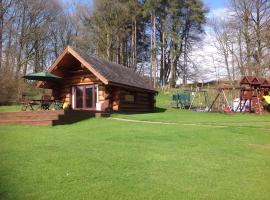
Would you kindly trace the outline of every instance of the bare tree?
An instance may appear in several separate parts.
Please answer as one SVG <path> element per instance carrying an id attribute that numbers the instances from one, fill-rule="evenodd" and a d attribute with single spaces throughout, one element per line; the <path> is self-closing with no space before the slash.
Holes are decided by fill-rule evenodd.
<path id="1" fill-rule="evenodd" d="M 228 80 L 232 81 L 233 80 L 231 71 L 230 60 L 230 55 L 232 51 L 232 43 L 230 39 L 230 30 L 228 27 L 228 23 L 222 20 L 212 20 L 212 25 L 214 33 L 215 38 L 214 45 L 217 50 L 218 54 L 223 58 L 223 62 L 225 65 L 227 73 L 227 76 Z"/>
<path id="2" fill-rule="evenodd" d="M 231 7 L 234 13 L 233 16 L 233 21 L 238 24 L 237 28 L 239 32 L 238 37 L 238 45 L 240 53 L 239 52 L 240 57 L 239 60 L 242 66 L 241 73 L 244 74 L 262 76 L 265 72 L 267 61 L 267 54 L 270 53 L 266 50 L 267 48 L 267 28 L 270 22 L 270 1 L 266 0 L 231 0 Z"/>

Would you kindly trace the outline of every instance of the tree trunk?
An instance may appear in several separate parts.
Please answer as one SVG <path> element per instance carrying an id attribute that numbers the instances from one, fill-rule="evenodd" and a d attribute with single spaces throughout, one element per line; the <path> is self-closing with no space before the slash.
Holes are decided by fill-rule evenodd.
<path id="1" fill-rule="evenodd" d="M 135 17 L 134 24 L 134 71 L 138 70 L 137 69 L 137 21 Z"/>
<path id="2" fill-rule="evenodd" d="M 131 37 L 132 35 L 131 40 L 131 57 L 132 55 L 131 63 L 133 70 L 136 71 L 137 65 L 137 54 L 136 56 L 137 52 L 136 53 L 137 49 L 137 26 L 136 28 L 137 24 L 136 17 L 132 17 L 132 30 Z"/>
<path id="3" fill-rule="evenodd" d="M 154 42 L 153 46 L 154 50 L 154 86 L 156 89 L 157 85 L 157 59 L 156 44 L 156 17 L 154 12 L 153 23 L 154 29 L 153 38 Z"/>
<path id="4" fill-rule="evenodd" d="M 121 46 L 120 48 L 121 45 L 119 37 L 119 35 L 117 35 L 117 42 L 116 57 L 116 63 L 119 64 L 121 63 L 120 59 L 121 61 L 120 57 L 122 56 L 120 56 L 121 52 Z"/>
<path id="5" fill-rule="evenodd" d="M 134 20 L 132 16 L 131 25 L 131 65 L 133 69 L 134 67 L 134 59 L 135 61 L 134 48 L 135 44 L 134 43 Z"/>
<path id="6" fill-rule="evenodd" d="M 229 57 L 228 49 L 224 49 L 224 60 L 226 68 L 227 74 L 227 76 L 230 82 L 232 81 L 231 74 L 229 66 L 229 59 L 228 61 Z"/>
<path id="7" fill-rule="evenodd" d="M 9 69 L 11 72 L 12 70 L 10 66 L 10 53 L 11 49 L 12 37 L 12 33 L 13 32 L 9 31 L 8 36 L 8 40 L 7 47 L 5 52 L 6 60 L 5 67 Z"/>
<path id="8" fill-rule="evenodd" d="M 111 58 L 111 47 L 110 49 L 111 46 L 109 33 L 107 33 L 106 37 L 107 41 L 106 48 L 107 46 L 106 51 L 107 55 L 107 59 L 110 60 Z"/>
<path id="9" fill-rule="evenodd" d="M 3 40 L 2 42 L 3 38 L 3 32 L 4 16 L 4 11 L 3 2 L 4 1 L 0 0 L 0 70 L 2 67 L 2 50 Z"/>
<path id="10" fill-rule="evenodd" d="M 150 18 L 151 22 L 150 21 L 151 25 L 150 42 L 150 64 L 151 62 L 150 71 L 150 79 L 152 82 L 153 78 L 153 16 L 151 12 L 151 20 Z"/>
<path id="11" fill-rule="evenodd" d="M 35 74 L 36 72 L 40 72 L 41 71 L 40 62 L 40 51 L 38 41 L 36 41 L 35 44 L 35 49 L 34 64 L 34 70 Z"/>
<path id="12" fill-rule="evenodd" d="M 248 75 L 252 75 L 251 57 L 251 41 L 249 31 L 249 15 L 248 10 L 245 11 L 244 22 L 244 27 L 243 32 L 245 41 L 246 49 L 246 54 L 247 60 L 246 64 L 248 71 Z"/>
<path id="13" fill-rule="evenodd" d="M 260 16 L 261 8 L 261 2 L 260 0 L 256 0 L 256 19 L 255 23 L 256 41 L 256 50 L 257 50 L 255 55 L 255 59 L 257 63 L 256 68 L 255 74 L 256 76 L 260 76 L 262 75 L 261 71 L 262 67 L 261 65 L 262 53 L 261 36 L 261 14 Z"/>
<path id="14" fill-rule="evenodd" d="M 19 40 L 19 48 L 17 60 L 17 68 L 15 76 L 15 79 L 18 79 L 21 69 L 22 61 L 22 55 L 24 48 L 25 45 L 23 41 L 24 37 L 25 25 L 25 21 L 26 15 L 25 17 L 26 12 L 26 8 L 24 6 L 23 10 L 23 14 L 22 19 L 20 26 L 21 24 L 21 29 L 20 31 L 21 33 L 19 37 L 20 37 Z"/>
<path id="15" fill-rule="evenodd" d="M 166 47 L 165 40 L 166 34 L 165 29 L 164 31 L 163 29 L 162 36 L 162 66 L 160 72 L 160 77 L 162 81 L 162 85 L 165 85 L 165 76 L 164 71 L 165 71 L 166 55 Z M 164 29 L 164 27 L 162 28 Z"/>
<path id="16" fill-rule="evenodd" d="M 28 62 L 25 62 L 24 64 L 23 71 L 23 75 L 26 75 L 27 73 L 28 66 Z"/>
<path id="17" fill-rule="evenodd" d="M 184 49 L 184 57 L 183 72 L 183 85 L 186 85 L 187 83 L 187 46 L 188 34 L 188 30 L 186 34 L 185 34 Z"/>
<path id="18" fill-rule="evenodd" d="M 232 80 L 234 84 L 235 78 L 235 68 L 234 53 L 234 45 L 232 42 L 231 53 L 232 67 Z"/>
<path id="19" fill-rule="evenodd" d="M 239 54 L 239 67 L 241 76 L 247 75 L 246 74 L 243 62 L 243 56 L 242 41 L 242 34 L 240 30 L 239 33 L 238 38 Z"/>
<path id="20" fill-rule="evenodd" d="M 176 82 L 176 68 L 175 63 L 174 48 L 174 42 L 171 38 L 170 56 L 170 63 L 171 67 L 170 68 L 170 87 L 173 87 L 174 89 Z"/>

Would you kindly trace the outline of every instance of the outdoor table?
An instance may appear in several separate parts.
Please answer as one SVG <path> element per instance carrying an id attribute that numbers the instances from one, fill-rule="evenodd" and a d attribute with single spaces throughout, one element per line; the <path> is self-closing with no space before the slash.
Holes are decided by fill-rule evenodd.
<path id="1" fill-rule="evenodd" d="M 38 99 L 34 99 L 31 101 L 35 104 L 33 105 L 39 105 L 38 109 L 45 110 L 49 110 L 49 109 L 51 105 L 54 101 L 55 100 L 48 100 Z"/>
<path id="2" fill-rule="evenodd" d="M 21 107 L 22 105 L 21 109 L 22 111 L 26 111 L 28 107 L 32 112 L 34 109 L 34 107 L 32 106 L 40 104 L 31 100 L 24 100 L 22 101 L 21 102 Z"/>
<path id="3" fill-rule="evenodd" d="M 38 109 L 45 110 L 50 110 L 50 106 L 53 104 L 54 105 L 54 109 L 57 110 L 61 110 L 62 108 L 62 101 L 58 100 L 47 100 L 37 99 L 33 99 L 32 101 L 33 105 L 39 105 Z"/>

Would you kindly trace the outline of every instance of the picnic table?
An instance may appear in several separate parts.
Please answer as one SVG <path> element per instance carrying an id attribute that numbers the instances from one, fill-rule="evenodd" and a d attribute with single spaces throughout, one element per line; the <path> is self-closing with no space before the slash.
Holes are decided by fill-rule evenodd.
<path id="1" fill-rule="evenodd" d="M 173 94 L 172 99 L 176 104 L 176 106 L 178 109 L 180 105 L 180 108 L 188 108 L 190 106 L 191 102 L 191 94 L 185 91 L 184 92 L 180 92 L 180 93 Z"/>

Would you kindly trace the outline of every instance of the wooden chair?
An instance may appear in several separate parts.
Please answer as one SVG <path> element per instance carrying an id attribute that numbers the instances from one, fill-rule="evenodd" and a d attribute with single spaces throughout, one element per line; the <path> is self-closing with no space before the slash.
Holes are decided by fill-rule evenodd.
<path id="1" fill-rule="evenodd" d="M 63 106 L 64 102 L 60 100 L 55 100 L 53 106 L 54 104 L 54 108 L 55 110 L 59 110 L 63 109 Z"/>
<path id="2" fill-rule="evenodd" d="M 33 106 L 34 104 L 31 99 L 27 96 L 23 94 L 20 100 L 21 108 L 22 111 L 26 111 L 28 108 L 33 111 L 34 110 Z"/>
<path id="3" fill-rule="evenodd" d="M 41 98 L 41 105 L 40 106 L 42 110 L 49 110 L 50 109 L 51 101 L 52 103 L 51 99 L 51 96 L 49 95 L 43 95 Z"/>

